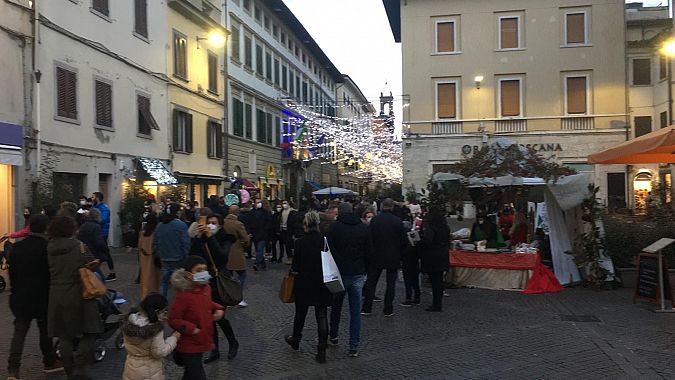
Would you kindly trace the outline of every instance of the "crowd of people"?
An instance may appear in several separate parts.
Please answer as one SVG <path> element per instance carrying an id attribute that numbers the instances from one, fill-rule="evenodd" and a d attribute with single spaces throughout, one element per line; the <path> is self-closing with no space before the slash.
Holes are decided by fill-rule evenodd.
<path id="1" fill-rule="evenodd" d="M 316 361 L 325 364 L 327 344 L 337 345 L 343 304 L 346 296 L 349 304 L 349 329 L 348 356 L 358 357 L 361 337 L 361 317 L 372 315 L 376 301 L 383 301 L 384 317 L 394 316 L 395 287 L 399 269 L 403 269 L 406 296 L 400 306 L 409 307 L 421 304 L 420 271 L 428 274 L 433 296 L 427 311 L 442 311 L 443 274 L 447 269 L 450 232 L 442 209 L 425 210 L 417 203 L 401 203 L 382 197 L 372 202 L 356 199 L 306 202 L 297 210 L 289 199 L 274 202 L 258 197 L 245 204 L 225 206 L 222 197 L 212 196 L 203 208 L 196 202 L 181 204 L 167 199 L 161 203 L 147 202 L 138 239 L 138 259 L 141 302 L 124 320 L 122 328 L 128 355 L 124 371 L 124 379 L 163 379 L 163 359 L 173 352 L 173 360 L 184 369 L 184 379 L 206 379 L 203 365 L 220 359 L 218 327 L 228 340 L 227 359 L 235 359 L 240 345 L 215 284 L 216 273 L 225 272 L 238 279 L 244 291 L 247 281 L 247 258 L 254 260 L 253 271 L 265 272 L 270 264 L 286 263 L 295 275 L 295 315 L 292 334 L 284 338 L 295 351 L 299 348 L 305 321 L 310 306 L 314 307 L 319 335 Z M 85 266 L 93 268 L 104 282 L 117 280 L 108 244 L 110 209 L 104 202 L 104 195 L 98 192 L 90 198 L 81 197 L 80 204 L 63 202 L 57 210 L 46 208 L 36 215 L 26 208 L 26 227 L 7 237 L 20 240 L 13 246 L 9 260 L 12 289 L 10 303 L 16 320 L 8 365 L 9 379 L 18 379 L 24 340 L 32 319 L 37 319 L 45 372 L 65 369 L 68 378 L 88 378 L 87 369 L 96 336 L 102 332 L 103 326 L 95 300 L 83 300 L 78 270 Z M 340 273 L 345 292 L 332 294 L 323 282 L 321 251 L 331 252 Z M 386 287 L 383 300 L 376 296 L 377 283 L 384 271 Z M 106 276 L 98 265 L 89 265 L 92 260 L 107 264 L 109 272 Z M 52 338 L 58 338 L 60 360 L 55 354 Z M 163 337 L 166 324 L 176 331 L 167 338 Z M 417 231 L 420 241 L 409 240 L 410 231 Z M 245 296 L 237 307 L 248 307 Z M 174 290 L 175 299 L 169 303 L 170 288 Z"/>

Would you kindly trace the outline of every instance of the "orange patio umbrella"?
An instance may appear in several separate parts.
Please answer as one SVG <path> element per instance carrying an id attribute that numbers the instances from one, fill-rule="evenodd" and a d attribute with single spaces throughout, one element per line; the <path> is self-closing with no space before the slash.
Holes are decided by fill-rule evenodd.
<path id="1" fill-rule="evenodd" d="M 661 163 L 675 163 L 675 125 L 658 130 L 625 142 L 601 152 L 589 155 L 586 160 L 592 164 L 638 164 Z"/>

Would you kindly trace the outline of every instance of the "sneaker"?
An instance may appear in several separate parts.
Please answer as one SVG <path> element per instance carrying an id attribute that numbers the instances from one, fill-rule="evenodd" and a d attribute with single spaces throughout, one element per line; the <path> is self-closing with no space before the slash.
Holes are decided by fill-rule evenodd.
<path id="1" fill-rule="evenodd" d="M 412 307 L 412 301 L 410 300 L 405 300 L 405 301 L 400 303 L 401 306 L 406 307 Z"/>
<path id="2" fill-rule="evenodd" d="M 378 297 L 379 296 L 374 296 L 373 301 L 374 302 L 382 302 L 382 298 Z"/>
<path id="3" fill-rule="evenodd" d="M 242 300 L 237 306 L 237 307 L 242 308 L 248 307 L 248 303 L 246 301 Z"/>
<path id="4" fill-rule="evenodd" d="M 105 281 L 108 282 L 112 282 L 117 280 L 117 277 L 115 273 L 110 273 L 107 277 Z"/>
<path id="5" fill-rule="evenodd" d="M 63 365 L 59 359 L 55 359 L 54 363 L 51 365 L 45 365 L 43 371 L 45 373 L 53 373 L 61 371 L 65 370 L 64 369 Z"/>
<path id="6" fill-rule="evenodd" d="M 328 343 L 333 346 L 338 346 L 339 343 L 338 338 L 329 338 Z"/>
<path id="7" fill-rule="evenodd" d="M 393 311 L 387 311 L 389 312 L 384 312 L 384 316 L 387 317 L 391 317 L 395 314 L 394 313 Z"/>
<path id="8" fill-rule="evenodd" d="M 349 350 L 348 356 L 352 358 L 355 358 L 359 356 L 359 351 L 357 350 Z"/>
<path id="9" fill-rule="evenodd" d="M 359 313 L 363 316 L 368 316 L 372 315 L 372 311 L 369 311 L 363 310 Z"/>

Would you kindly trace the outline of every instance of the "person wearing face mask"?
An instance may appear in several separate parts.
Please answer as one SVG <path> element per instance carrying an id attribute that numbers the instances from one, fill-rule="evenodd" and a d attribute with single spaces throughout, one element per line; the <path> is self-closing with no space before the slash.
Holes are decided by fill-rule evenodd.
<path id="1" fill-rule="evenodd" d="M 475 223 L 473 224 L 471 232 L 471 241 L 475 243 L 480 241 L 487 240 L 487 248 L 496 248 L 504 245 L 504 240 L 497 226 L 493 221 L 492 218 L 484 214 L 479 214 Z"/>
<path id="2" fill-rule="evenodd" d="M 226 268 L 231 273 L 236 272 L 242 288 L 245 289 L 246 278 L 247 278 L 245 253 L 248 249 L 250 245 L 250 239 L 243 224 L 238 220 L 239 212 L 239 207 L 236 205 L 231 205 L 228 211 L 228 215 L 224 219 L 222 228 L 225 233 L 234 236 L 236 240 L 231 245 Z M 249 304 L 243 299 L 238 306 L 245 307 Z"/>
<path id="3" fill-rule="evenodd" d="M 282 208 L 280 222 L 280 243 L 284 245 L 289 264 L 292 262 L 294 241 L 293 236 L 295 219 L 297 219 L 297 210 L 293 209 L 289 201 L 285 200 L 282 203 Z M 280 253 L 279 261 L 282 261 L 283 257 L 283 252 Z"/>
<path id="4" fill-rule="evenodd" d="M 153 241 L 154 233 L 159 221 L 155 212 L 147 211 L 144 214 L 144 218 L 142 230 L 139 236 L 138 247 L 140 274 L 140 278 L 141 300 L 148 294 L 159 290 L 161 271 L 160 272 L 161 264 L 157 252 L 153 252 Z"/>
<path id="5" fill-rule="evenodd" d="M 164 330 L 168 304 L 167 298 L 157 293 L 149 293 L 141 302 L 138 309 L 132 311 L 122 323 L 121 331 L 124 337 L 125 349 L 127 353 L 123 375 L 123 380 L 161 380 L 165 379 L 163 359 L 173 352 L 181 335 L 178 331 L 174 331 L 168 338 L 164 338 Z"/>
<path id="6" fill-rule="evenodd" d="M 281 223 L 281 218 L 283 209 L 281 204 L 276 204 L 271 218 L 270 226 L 269 231 L 269 235 L 271 246 L 271 253 L 272 255 L 271 262 L 275 262 L 282 263 L 281 257 L 282 258 L 285 251 L 285 245 L 280 241 Z M 277 256 L 277 252 L 279 252 L 279 256 Z"/>
<path id="7" fill-rule="evenodd" d="M 368 210 L 364 212 L 363 213 L 361 219 L 361 220 L 364 224 L 369 225 L 371 221 L 374 216 L 374 214 L 372 211 Z"/>
<path id="8" fill-rule="evenodd" d="M 255 202 L 255 206 L 253 213 L 251 232 L 256 254 L 255 263 L 253 267 L 254 271 L 262 270 L 266 270 L 265 251 L 269 237 L 269 228 L 272 218 L 269 209 L 269 203 L 265 200 L 258 198 Z"/>
<path id="9" fill-rule="evenodd" d="M 223 306 L 212 301 L 212 291 L 209 282 L 212 277 L 207 269 L 206 261 L 202 257 L 190 255 L 183 261 L 182 268 L 175 271 L 171 276 L 171 285 L 177 290 L 175 301 L 170 307 L 168 320 L 171 327 L 182 334 L 177 346 L 175 356 L 176 364 L 184 367 L 183 379 L 202 380 L 207 379 L 202 362 L 202 354 L 213 350 L 214 346 L 213 340 L 214 322 L 223 318 L 225 310 Z"/>

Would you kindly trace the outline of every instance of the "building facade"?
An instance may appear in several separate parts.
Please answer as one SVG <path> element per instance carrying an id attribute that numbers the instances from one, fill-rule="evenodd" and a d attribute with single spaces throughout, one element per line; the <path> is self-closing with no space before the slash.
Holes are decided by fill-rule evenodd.
<path id="1" fill-rule="evenodd" d="M 327 160 L 303 160 L 295 149 L 296 133 L 309 113 L 330 116 L 335 116 L 335 85 L 341 81 L 342 76 L 282 0 L 228 0 L 223 22 L 231 33 L 228 43 L 229 58 L 227 62 L 229 112 L 227 140 L 227 175 L 242 179 L 245 186 L 257 188 L 269 199 L 293 198 L 297 200 L 305 180 L 317 180 L 325 185 L 337 183 L 337 168 Z"/>
<path id="2" fill-rule="evenodd" d="M 26 139 L 26 170 L 22 186 L 26 204 L 54 203 L 77 200 L 80 195 L 88 195 L 101 190 L 111 208 L 110 244 L 120 245 L 121 235 L 118 211 L 125 187 L 129 180 L 157 179 L 142 169 L 152 166 L 161 169 L 169 159 L 169 137 L 167 80 L 166 76 L 167 16 L 168 9 L 165 3 L 145 0 L 125 0 L 119 1 L 99 0 L 83 1 L 57 0 L 32 2 L 40 20 L 37 31 L 39 38 L 35 51 L 35 69 L 37 73 L 33 91 L 35 102 L 32 110 L 34 123 L 26 135 L 35 137 Z"/>
<path id="3" fill-rule="evenodd" d="M 0 41 L 0 49 L 3 53 L 0 57 L 0 88 L 4 89 L 0 93 L 0 211 L 0 236 L 22 227 L 21 209 L 27 205 L 22 203 L 20 174 L 28 167 L 24 164 L 23 152 L 24 148 L 24 133 L 29 132 L 32 123 L 30 110 L 32 106 L 31 92 L 32 74 L 32 17 L 31 4 L 27 1 L 0 1 Z"/>
<path id="4" fill-rule="evenodd" d="M 505 137 L 532 148 L 547 157 L 591 175 L 605 202 L 612 201 L 618 207 L 626 202 L 626 166 L 592 166 L 586 164 L 586 155 L 626 141 L 628 130 L 624 36 L 624 1 L 541 0 L 535 7 L 528 1 L 505 2 L 494 0 L 465 2 L 427 0 L 408 2 L 383 0 L 396 41 L 401 42 L 403 62 L 403 93 L 409 101 L 404 123 L 403 154 L 403 186 L 422 188 L 432 173 L 447 170 L 447 165 L 458 161 L 497 138 Z"/>
<path id="5" fill-rule="evenodd" d="M 225 86 L 223 65 L 225 64 L 225 42 L 227 31 L 221 25 L 222 8 L 219 1 L 201 0 L 169 0 L 168 5 L 168 23 L 166 31 L 169 47 L 166 52 L 168 65 L 168 92 L 171 134 L 170 144 L 173 174 L 186 192 L 187 199 L 198 201 L 202 206 L 210 195 L 220 195 L 225 180 L 223 146 L 223 128 L 225 117 Z"/>

